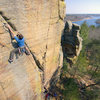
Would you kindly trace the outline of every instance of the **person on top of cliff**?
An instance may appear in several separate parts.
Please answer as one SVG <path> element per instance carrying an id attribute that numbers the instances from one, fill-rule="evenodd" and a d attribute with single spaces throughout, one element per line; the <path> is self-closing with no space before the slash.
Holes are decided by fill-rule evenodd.
<path id="1" fill-rule="evenodd" d="M 17 35 L 18 36 L 16 36 L 9 25 L 6 25 L 6 26 L 11 34 L 12 38 L 14 38 L 17 42 L 18 48 L 16 48 L 10 52 L 10 56 L 8 61 L 11 63 L 12 61 L 13 63 L 14 54 L 17 53 L 20 55 L 21 53 L 22 55 L 24 51 L 26 55 L 30 55 L 29 51 L 26 47 L 25 44 L 25 40 L 23 36 L 23 35 L 18 32 Z"/>

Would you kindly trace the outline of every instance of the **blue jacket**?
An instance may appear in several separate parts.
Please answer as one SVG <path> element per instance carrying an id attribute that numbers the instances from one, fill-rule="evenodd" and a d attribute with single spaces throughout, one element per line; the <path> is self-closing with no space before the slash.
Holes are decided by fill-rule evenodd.
<path id="1" fill-rule="evenodd" d="M 25 44 L 25 39 L 24 38 L 20 40 L 20 38 L 19 40 L 17 36 L 14 37 L 14 38 L 17 42 L 19 47 L 23 47 Z"/>

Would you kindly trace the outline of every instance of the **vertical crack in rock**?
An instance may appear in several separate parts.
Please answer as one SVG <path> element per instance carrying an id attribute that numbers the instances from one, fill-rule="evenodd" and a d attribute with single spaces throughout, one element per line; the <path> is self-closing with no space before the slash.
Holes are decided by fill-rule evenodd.
<path id="1" fill-rule="evenodd" d="M 50 6 L 50 15 L 49 20 L 48 29 L 46 35 L 47 33 L 47 37 L 45 38 L 47 38 L 46 43 L 46 50 L 44 54 L 44 68 L 46 65 L 46 59 L 48 47 L 48 39 L 50 28 L 51 23 L 50 25 L 52 11 L 51 8 L 53 6 Z M 45 72 L 44 70 L 42 75 L 43 77 L 42 76 L 43 81 L 42 81 L 44 85 L 45 81 Z"/>
<path id="2" fill-rule="evenodd" d="M 64 21 L 64 16 L 66 15 L 64 14 L 64 16 L 63 15 L 61 16 L 61 12 L 62 12 L 62 10 L 64 10 L 62 3 L 64 4 L 64 0 L 57 0 L 57 4 L 58 4 L 57 11 L 58 12 L 58 17 L 57 18 L 59 19 L 56 22 L 51 24 L 51 23 L 49 23 L 49 26 L 51 25 L 59 23 L 60 19 L 61 21 Z M 61 50 L 59 52 L 58 60 L 57 60 L 58 64 L 57 64 L 58 67 L 57 67 L 57 71 L 59 73 L 60 70 L 60 65 L 62 62 L 60 62 L 61 58 L 60 58 L 60 52 L 61 52 Z M 46 87 L 49 82 L 48 80 L 46 84 Z M 57 75 L 59 76 L 57 73 L 55 77 L 57 77 Z M 49 29 L 50 27 L 48 29 L 48 32 L 47 33 L 49 33 Z M 50 19 L 54 19 L 50 17 Z M 56 18 L 55 16 L 54 18 Z M 62 7 L 61 6 L 62 5 Z M 63 59 L 63 57 L 62 58 Z M 50 79 L 50 80 L 52 80 Z M 61 4 L 60 4 L 61 3 Z M 65 5 L 64 5 L 65 6 Z M 62 8 L 62 9 L 61 8 Z M 48 35 L 47 36 L 48 36 Z M 61 65 L 62 66 L 62 65 Z"/>
<path id="3" fill-rule="evenodd" d="M 26 42 L 25 43 L 29 50 L 36 64 L 41 71 L 44 71 L 44 69 L 42 65 L 40 64 L 39 60 L 37 60 L 36 56 L 34 54 L 30 49 Z"/>
<path id="4" fill-rule="evenodd" d="M 60 15 L 60 1 L 58 0 L 58 12 L 59 20 L 63 20 L 63 19 Z"/>
<path id="5" fill-rule="evenodd" d="M 61 20 L 64 21 L 64 17 L 65 17 L 65 12 L 64 15 L 60 13 L 63 12 L 63 10 L 65 10 L 64 7 L 66 5 L 64 4 L 64 0 L 58 0 L 58 16 L 60 21 Z M 62 4 L 62 7 L 61 7 Z M 63 7 L 63 8 L 62 8 Z"/>
<path id="6" fill-rule="evenodd" d="M 39 69 L 43 71 L 42 65 L 40 63 L 36 58 L 35 56 L 28 46 L 26 42 L 25 43 L 31 54 L 35 62 Z M 4 94 L 7 99 L 8 100 L 8 96 L 7 96 L 4 88 L 2 84 L 0 84 L 3 92 L 4 92 Z M 0 16 L 0 19 L 2 19 L 2 22 L 0 23 L 4 23 L 8 24 L 2 16 Z M 23 93 L 20 94 L 22 94 L 22 98 L 31 98 L 29 97 L 23 97 L 24 93 L 23 91 Z M 0 43 L 2 47 L 3 46 L 4 48 L 4 44 Z M 31 59 L 29 59 L 31 62 L 34 67 L 33 61 L 32 63 Z M 6 30 L 4 30 L 8 32 L 7 33 L 9 32 Z M 17 80 L 17 78 L 14 79 Z M 29 85 L 30 84 L 26 85 L 29 86 Z M 29 93 L 27 92 L 25 92 L 25 93 Z M 5 29 L 4 26 L 3 28 Z M 12 29 L 14 32 L 13 28 Z M 24 74 L 26 73 L 21 73 Z M 24 79 L 26 79 L 25 77 Z M 13 69 L 12 68 L 12 70 L 13 70 Z M 27 77 L 27 76 L 26 75 L 26 77 Z M 20 78 L 19 77 L 19 79 L 20 79 Z M 23 83 L 23 82 L 22 81 L 22 83 Z M 17 83 L 17 85 L 18 85 L 18 84 Z M 19 85 L 19 87 L 20 87 L 20 86 Z M 31 95 L 31 94 L 30 93 L 30 95 Z"/>
<path id="7" fill-rule="evenodd" d="M 39 69 L 43 71 L 43 67 L 40 63 L 39 60 L 37 60 L 35 55 L 34 54 L 30 49 L 26 42 L 25 43 L 29 50 L 36 63 L 36 65 L 37 65 Z M 10 24 L 6 22 L 2 15 L 0 15 L 1 20 L 2 24 L 7 23 L 5 24 Z M 0 45 L 3 47 L 7 46 L 5 44 L 0 42 Z M 13 27 L 12 30 L 14 31 Z M 5 30 L 8 32 L 6 29 Z M 3 22 L 3 20 L 4 20 L 4 21 Z M 11 25 L 11 27 L 12 27 L 12 26 Z"/>
<path id="8" fill-rule="evenodd" d="M 6 99 L 7 100 L 9 99 L 8 92 L 7 93 L 6 88 L 4 88 L 5 83 L 6 84 L 5 82 L 3 86 L 1 81 L 0 83 L 0 87 L 1 85 L 2 92 L 4 95 Z M 31 55 L 32 55 L 37 66 L 40 67 L 41 70 L 43 70 L 42 67 L 39 62 L 36 58 L 34 54 L 32 53 L 27 44 L 28 43 L 25 43 L 28 48 L 30 51 Z M 29 92 L 29 90 L 26 92 L 26 90 L 24 94 L 24 92 L 21 92 L 20 94 L 22 98 L 31 98 L 27 96 L 25 97 L 25 94 L 27 95 L 29 95 L 25 93 L 27 93 Z M 4 23 L 8 24 L 2 16 L 0 16 L 0 19 L 4 20 L 0 23 Z M 27 75 L 27 74 L 23 72 L 24 73 L 21 73 L 26 75 L 26 78 L 25 76 L 23 80 L 25 81 L 25 80 L 28 81 L 27 77 L 26 79 Z M 17 82 L 19 79 L 20 82 L 25 83 L 22 81 L 20 81 L 20 77 L 18 78 L 14 77 Z M 18 82 L 17 86 L 20 88 L 22 85 L 20 87 L 19 84 L 21 83 Z M 1 43 L 0 42 L 1 46 L 5 47 L 3 43 Z M 6 30 L 5 29 L 3 26 L 4 30 L 8 32 L 7 33 L 9 32 Z M 28 84 L 26 85 L 29 86 L 29 83 L 26 82 Z M 13 73 L 16 74 L 17 73 L 18 74 L 17 70 L 16 73 Z M 13 71 L 13 68 L 10 69 Z M 17 68 L 19 69 L 18 70 L 23 70 L 21 69 Z M 31 63 L 34 65 L 32 61 Z M 12 66 L 14 64 L 9 65 Z M 13 28 L 12 30 L 14 31 Z M 9 66 L 8 63 L 7 65 Z M 0 73 L 0 75 L 1 74 L 3 73 Z M 0 95 L 2 95 L 1 93 Z M 22 99 L 24 100 L 26 99 Z M 3 50 L 4 50 L 4 49 L 3 48 Z M 31 61 L 31 60 L 30 59 L 30 61 Z M 0 63 L 1 63 L 1 62 L 0 61 Z M 19 63 L 20 63 L 20 62 L 19 61 Z M 24 63 L 25 63 L 25 62 L 24 61 Z M 2 65 L 2 67 L 3 67 L 3 66 Z M 14 65 L 14 67 L 15 67 L 15 66 Z M 1 71 L 1 68 L 0 70 Z M 7 74 L 8 74 L 8 73 L 7 72 Z M 20 75 L 21 77 L 21 74 Z M 15 76 L 16 76 L 17 75 L 15 75 Z M 14 80 L 13 79 L 13 81 L 14 81 Z M 26 88 L 27 88 L 27 87 L 26 86 Z M 30 87 L 28 87 L 28 88 L 29 88 Z M 1 91 L 1 90 L 0 89 L 0 91 Z M 17 92 L 16 91 L 16 93 L 17 93 Z M 31 93 L 32 93 L 32 92 L 31 91 Z M 14 93 L 14 95 L 15 95 L 15 94 Z M 24 96 L 24 97 L 23 97 L 23 96 Z"/>

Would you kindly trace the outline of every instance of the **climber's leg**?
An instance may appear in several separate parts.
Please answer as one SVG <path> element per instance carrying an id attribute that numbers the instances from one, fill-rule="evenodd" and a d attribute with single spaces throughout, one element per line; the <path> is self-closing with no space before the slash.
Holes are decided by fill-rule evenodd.
<path id="1" fill-rule="evenodd" d="M 11 63 L 12 61 L 13 63 L 14 54 L 19 52 L 19 50 L 20 49 L 16 48 L 10 52 L 10 56 L 8 61 Z"/>

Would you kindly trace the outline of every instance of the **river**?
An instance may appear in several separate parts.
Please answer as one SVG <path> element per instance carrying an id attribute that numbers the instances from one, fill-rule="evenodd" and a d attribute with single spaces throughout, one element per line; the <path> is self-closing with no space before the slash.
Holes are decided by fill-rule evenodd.
<path id="1" fill-rule="evenodd" d="M 93 25 L 97 27 L 98 26 L 100 25 L 100 24 L 97 24 L 96 21 L 98 19 L 100 19 L 100 15 L 99 17 L 95 17 L 93 16 L 89 19 L 84 19 L 80 21 L 72 22 L 77 24 L 80 25 L 84 22 L 86 21 L 87 25 L 89 26 Z"/>

